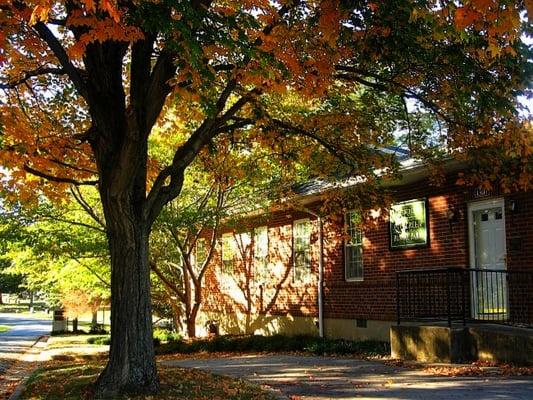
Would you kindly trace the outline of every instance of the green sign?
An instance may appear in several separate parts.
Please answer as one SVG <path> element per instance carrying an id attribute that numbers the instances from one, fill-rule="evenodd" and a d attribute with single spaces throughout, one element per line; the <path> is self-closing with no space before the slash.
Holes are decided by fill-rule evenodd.
<path id="1" fill-rule="evenodd" d="M 426 203 L 425 199 L 417 199 L 394 204 L 390 208 L 390 244 L 392 249 L 424 246 L 428 244 L 428 231 L 427 220 Z"/>

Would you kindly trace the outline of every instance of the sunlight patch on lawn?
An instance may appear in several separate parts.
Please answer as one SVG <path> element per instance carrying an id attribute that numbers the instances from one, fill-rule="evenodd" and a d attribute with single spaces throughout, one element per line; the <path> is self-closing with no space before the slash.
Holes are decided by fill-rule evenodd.
<path id="1" fill-rule="evenodd" d="M 157 395 L 125 396 L 116 397 L 116 399 L 188 399 L 192 400 L 207 399 L 275 400 L 274 395 L 258 386 L 242 380 L 221 376 L 198 370 L 159 366 L 159 372 L 161 383 L 161 391 Z M 93 399 L 94 383 L 104 366 L 104 362 L 95 362 L 75 363 L 53 362 L 48 363 L 34 373 L 28 382 L 27 387 L 20 399 L 27 400 Z"/>

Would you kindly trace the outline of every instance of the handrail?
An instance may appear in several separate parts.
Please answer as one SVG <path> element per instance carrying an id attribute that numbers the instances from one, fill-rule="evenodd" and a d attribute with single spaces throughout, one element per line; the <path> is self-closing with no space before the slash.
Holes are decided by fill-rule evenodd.
<path id="1" fill-rule="evenodd" d="M 450 328 L 453 322 L 460 320 L 464 326 L 467 321 L 499 323 L 533 327 L 533 271 L 521 270 L 508 271 L 504 270 L 458 267 L 445 267 L 441 268 L 432 268 L 401 270 L 396 272 L 396 303 L 397 323 L 404 321 L 445 321 Z"/>

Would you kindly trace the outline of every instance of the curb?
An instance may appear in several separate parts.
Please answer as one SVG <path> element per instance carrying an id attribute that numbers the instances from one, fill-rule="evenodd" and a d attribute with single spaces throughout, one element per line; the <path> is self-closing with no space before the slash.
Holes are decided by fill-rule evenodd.
<path id="1" fill-rule="evenodd" d="M 20 378 L 14 390 L 7 399 L 10 400 L 18 400 L 21 395 L 26 387 L 27 382 L 32 374 L 39 368 L 40 364 L 39 360 L 34 360 L 37 356 L 41 354 L 42 350 L 46 345 L 49 338 L 49 335 L 43 335 L 36 339 L 36 340 L 28 350 L 8 369 L 10 369 L 17 366 L 21 361 L 36 362 L 36 364 L 29 366 L 24 370 L 18 372 Z M 17 373 L 14 374 L 17 376 Z"/>

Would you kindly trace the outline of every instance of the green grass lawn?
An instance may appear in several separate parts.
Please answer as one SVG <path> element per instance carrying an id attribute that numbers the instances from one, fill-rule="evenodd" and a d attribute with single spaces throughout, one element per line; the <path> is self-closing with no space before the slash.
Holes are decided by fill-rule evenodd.
<path id="1" fill-rule="evenodd" d="M 273 394 L 257 386 L 242 380 L 235 379 L 192 369 L 159 366 L 159 374 L 161 382 L 161 390 L 157 395 L 144 396 L 118 396 L 114 399 L 188 399 L 192 400 L 209 399 L 264 400 L 275 400 Z M 105 365 L 102 361 L 78 363 L 52 362 L 36 371 L 30 378 L 21 399 L 29 400 L 94 399 L 93 384 Z"/>
<path id="2" fill-rule="evenodd" d="M 109 337 L 105 335 L 84 335 L 68 334 L 66 335 L 59 335 L 51 336 L 48 340 L 47 345 L 47 349 L 61 349 L 83 347 L 89 345 L 95 344 L 100 345 L 100 339 Z"/>
<path id="3" fill-rule="evenodd" d="M 0 325 L 0 333 L 6 332 L 10 330 L 10 327 L 4 325 Z"/>

